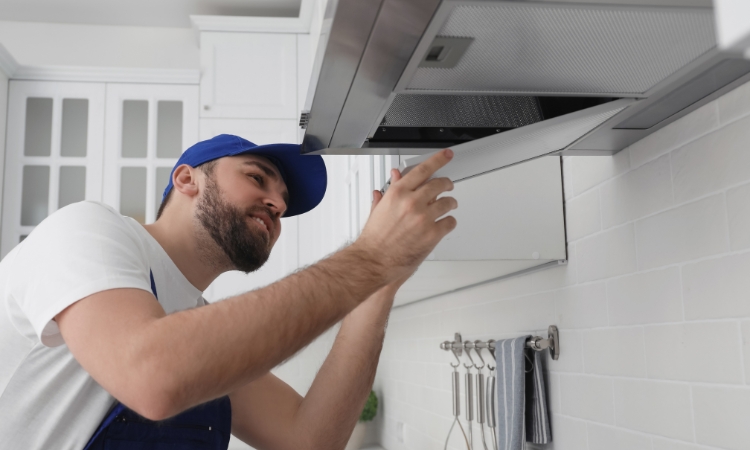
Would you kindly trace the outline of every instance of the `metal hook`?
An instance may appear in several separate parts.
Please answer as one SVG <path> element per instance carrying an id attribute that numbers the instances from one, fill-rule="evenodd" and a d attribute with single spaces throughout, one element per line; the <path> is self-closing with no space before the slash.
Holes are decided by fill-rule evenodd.
<path id="1" fill-rule="evenodd" d="M 454 363 L 450 362 L 449 361 L 450 366 L 454 368 L 455 369 L 461 366 L 461 361 L 455 349 L 451 349 L 452 354 L 453 354 L 456 359 L 457 362 L 454 366 Z M 445 342 L 448 343 L 450 346 L 450 342 L 448 341 Z"/>
<path id="2" fill-rule="evenodd" d="M 474 343 L 470 341 L 465 341 L 464 344 L 464 349 L 466 350 L 466 354 L 469 359 L 471 363 L 472 364 L 468 364 L 464 363 L 464 367 L 468 370 L 472 367 L 478 367 L 471 356 L 471 354 L 470 350 L 475 348 L 474 347 Z"/>
<path id="3" fill-rule="evenodd" d="M 475 365 L 476 368 L 481 371 L 487 364 L 481 355 L 481 351 L 482 347 L 479 345 L 483 342 L 479 340 L 475 340 L 474 343 L 473 347 L 475 351 L 475 352 L 483 364 L 481 366 Z"/>
<path id="4" fill-rule="evenodd" d="M 495 355 L 495 341 L 494 339 L 490 339 L 487 343 L 487 350 L 492 356 L 492 360 L 494 361 L 496 360 Z M 488 362 L 487 364 L 487 368 L 491 371 L 496 370 L 494 369 L 498 366 L 497 365 L 491 366 Z"/>

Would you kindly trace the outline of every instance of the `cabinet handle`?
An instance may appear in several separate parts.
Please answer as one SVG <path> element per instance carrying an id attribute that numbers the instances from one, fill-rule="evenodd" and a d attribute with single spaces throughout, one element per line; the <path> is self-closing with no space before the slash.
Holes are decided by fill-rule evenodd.
<path id="1" fill-rule="evenodd" d="M 203 109 L 207 111 L 211 109 L 210 105 L 204 105 Z"/>

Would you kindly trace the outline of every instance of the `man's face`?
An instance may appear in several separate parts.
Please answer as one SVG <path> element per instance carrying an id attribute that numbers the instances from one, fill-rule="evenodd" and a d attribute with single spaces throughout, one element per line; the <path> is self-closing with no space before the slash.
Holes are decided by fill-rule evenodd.
<path id="1" fill-rule="evenodd" d="M 288 193 L 284 182 L 274 164 L 264 157 L 252 155 L 241 155 L 218 159 L 211 175 L 205 178 L 205 188 L 197 205 L 197 218 L 217 245 L 222 249 L 236 269 L 247 273 L 258 269 L 265 263 L 281 231 L 280 218 L 285 211 L 288 200 Z"/>

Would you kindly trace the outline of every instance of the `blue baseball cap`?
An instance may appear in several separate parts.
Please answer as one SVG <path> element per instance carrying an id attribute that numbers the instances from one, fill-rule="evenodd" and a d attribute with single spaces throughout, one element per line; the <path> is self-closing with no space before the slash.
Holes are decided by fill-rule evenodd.
<path id="1" fill-rule="evenodd" d="M 289 201 L 284 217 L 289 217 L 305 213 L 316 207 L 324 197 L 327 185 L 327 175 L 325 163 L 320 155 L 302 155 L 299 144 L 280 144 L 257 145 L 245 139 L 234 135 L 222 134 L 196 144 L 189 148 L 182 154 L 172 170 L 169 182 L 164 191 L 162 202 L 173 187 L 172 178 L 175 169 L 184 163 L 194 168 L 218 158 L 243 154 L 252 154 L 262 156 L 271 161 L 279 171 L 285 183 L 289 193 Z"/>

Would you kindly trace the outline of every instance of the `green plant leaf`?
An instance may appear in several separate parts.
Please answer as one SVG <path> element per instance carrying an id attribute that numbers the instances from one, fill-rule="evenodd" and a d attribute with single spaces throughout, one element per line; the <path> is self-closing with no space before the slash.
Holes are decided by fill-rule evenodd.
<path id="1" fill-rule="evenodd" d="M 378 403 L 378 399 L 374 391 L 371 391 L 358 421 L 367 422 L 373 420 L 377 413 Z"/>

